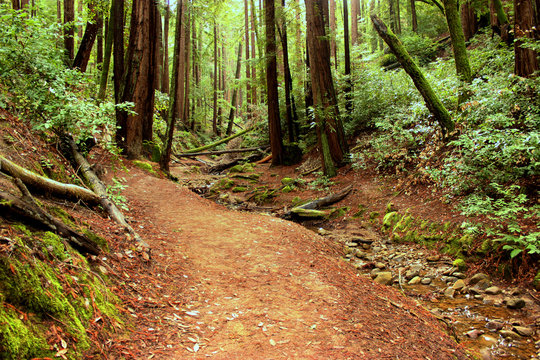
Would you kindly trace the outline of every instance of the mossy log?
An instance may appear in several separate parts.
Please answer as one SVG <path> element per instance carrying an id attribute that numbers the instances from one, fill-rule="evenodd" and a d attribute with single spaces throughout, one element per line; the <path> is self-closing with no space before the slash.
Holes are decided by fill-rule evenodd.
<path id="1" fill-rule="evenodd" d="M 188 154 L 200 152 L 204 150 L 210 149 L 227 142 L 235 138 L 243 135 L 253 130 L 255 128 L 253 127 L 246 129 L 228 137 L 207 145 L 192 149 L 191 149 L 184 151 L 184 154 Z"/>
<path id="2" fill-rule="evenodd" d="M 392 31 L 388 29 L 385 23 L 374 14 L 371 14 L 371 19 L 375 29 L 391 50 L 404 69 L 413 81 L 416 87 L 421 94 L 425 102 L 428 109 L 439 123 L 442 129 L 444 135 L 454 130 L 454 123 L 448 111 L 434 91 L 416 63 L 414 61 L 402 44 Z"/>
<path id="3" fill-rule="evenodd" d="M 46 178 L 24 168 L 8 160 L 4 157 L 0 155 L 0 171 L 19 179 L 32 190 L 49 195 L 61 198 L 67 198 L 77 200 L 81 200 L 88 204 L 94 205 L 100 203 L 100 199 L 93 191 L 76 185 L 63 183 Z"/>
<path id="4" fill-rule="evenodd" d="M 65 142 L 69 145 L 72 156 L 87 183 L 99 198 L 99 202 L 115 222 L 121 225 L 135 240 L 139 244 L 146 250 L 150 250 L 149 246 L 127 222 L 121 211 L 117 207 L 108 197 L 105 185 L 101 181 L 92 170 L 91 166 L 83 155 L 78 151 L 77 146 L 74 141 L 70 136 L 66 136 Z"/>
<path id="5" fill-rule="evenodd" d="M 15 196 L 7 192 L 0 190 L 0 211 L 8 216 L 17 218 L 17 220 L 25 220 L 55 233 L 67 240 L 69 244 L 79 251 L 93 255 L 98 255 L 100 251 L 99 247 L 89 238 L 85 235 L 79 233 L 67 225 L 53 217 L 40 207 L 31 196 L 29 192 L 20 179 L 16 179 L 17 184 L 23 195 L 21 198 Z"/>
<path id="6" fill-rule="evenodd" d="M 191 153 L 187 153 L 173 154 L 177 157 L 193 157 L 205 155 L 217 155 L 233 153 L 240 153 L 258 151 L 262 149 L 262 147 L 250 147 L 252 148 L 234 149 L 225 150 L 213 151 L 201 152 Z"/>
<path id="7" fill-rule="evenodd" d="M 351 184 L 338 193 L 314 200 L 302 205 L 292 208 L 290 211 L 283 215 L 284 218 L 305 218 L 324 217 L 328 215 L 325 211 L 314 211 L 321 208 L 338 202 L 345 198 L 353 189 Z"/>

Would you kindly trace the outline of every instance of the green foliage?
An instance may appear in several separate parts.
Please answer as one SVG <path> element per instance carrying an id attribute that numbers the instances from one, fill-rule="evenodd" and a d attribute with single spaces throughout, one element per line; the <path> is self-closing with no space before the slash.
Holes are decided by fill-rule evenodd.
<path id="1" fill-rule="evenodd" d="M 56 23 L 48 24 L 40 17 L 28 17 L 24 13 L 12 11 L 7 5 L 0 5 L 0 106 L 4 107 L 11 106 L 30 115 L 31 120 L 38 130 L 56 129 L 72 133 L 81 140 L 107 132 L 113 131 L 115 105 L 109 102 L 98 103 L 91 100 L 93 80 L 90 76 L 65 67 L 63 50 L 57 45 L 61 32 L 60 26 Z M 129 108 L 129 104 L 123 104 L 122 108 Z"/>
<path id="2" fill-rule="evenodd" d="M 330 186 L 331 186 L 335 184 L 334 182 L 330 180 L 330 177 L 326 176 L 321 172 L 316 172 L 317 178 L 309 183 L 308 185 L 311 190 L 326 191 L 330 190 Z"/>
<path id="3" fill-rule="evenodd" d="M 126 211 L 129 211 L 129 207 L 127 205 L 127 199 L 120 193 L 125 189 L 127 185 L 125 185 L 126 179 L 124 178 L 112 178 L 114 184 L 107 187 L 107 192 L 110 200 L 114 202 L 117 206 Z"/>

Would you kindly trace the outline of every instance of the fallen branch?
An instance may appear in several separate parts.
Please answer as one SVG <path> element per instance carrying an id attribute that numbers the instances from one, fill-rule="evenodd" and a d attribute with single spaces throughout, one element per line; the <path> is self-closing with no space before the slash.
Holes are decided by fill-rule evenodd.
<path id="1" fill-rule="evenodd" d="M 220 163 L 213 166 L 208 169 L 208 173 L 213 174 L 219 173 L 224 170 L 228 169 L 236 165 L 241 162 L 252 162 L 258 159 L 263 155 L 260 151 L 259 153 L 251 155 L 245 158 L 242 158 L 234 159 L 224 163 Z"/>
<path id="2" fill-rule="evenodd" d="M 17 220 L 23 219 L 28 220 L 39 226 L 57 234 L 66 239 L 68 243 L 76 249 L 82 252 L 94 255 L 98 255 L 100 251 L 99 247 L 89 238 L 73 229 L 62 222 L 56 219 L 42 209 L 35 201 L 26 187 L 20 179 L 15 179 L 16 184 L 22 192 L 23 196 L 19 198 L 7 192 L 0 190 L 0 209 L 5 215 L 18 218 Z"/>
<path id="3" fill-rule="evenodd" d="M 0 155 L 0 171 L 19 179 L 28 187 L 41 193 L 61 198 L 66 198 L 80 200 L 90 204 L 100 204 L 100 199 L 96 194 L 90 190 L 76 185 L 68 184 L 63 183 L 46 178 L 24 168 L 8 160 L 4 157 Z"/>
<path id="4" fill-rule="evenodd" d="M 70 148 L 71 154 L 78 167 L 88 184 L 99 198 L 99 202 L 115 222 L 121 225 L 135 240 L 138 243 L 147 250 L 149 250 L 149 246 L 126 221 L 125 218 L 121 212 L 111 200 L 109 200 L 105 186 L 92 170 L 90 165 L 84 156 L 78 151 L 75 143 L 71 137 L 66 135 L 66 142 Z"/>
<path id="5" fill-rule="evenodd" d="M 241 131 L 233 135 L 210 144 L 196 148 L 184 151 L 184 154 L 188 154 L 200 152 L 204 150 L 210 149 L 215 147 L 223 143 L 225 143 L 235 138 L 243 135 L 248 132 L 252 131 L 255 128 L 253 127 Z"/>
<path id="6" fill-rule="evenodd" d="M 218 155 L 232 153 L 240 153 L 256 151 L 257 151 L 263 148 L 261 147 L 254 147 L 250 148 L 238 149 L 223 150 L 215 151 L 201 152 L 193 153 L 189 153 L 173 154 L 177 157 L 193 157 L 205 155 Z"/>
<path id="7" fill-rule="evenodd" d="M 340 201 L 346 197 L 352 190 L 352 185 L 349 185 L 337 194 L 332 194 L 323 198 L 318 199 L 314 200 L 302 205 L 293 208 L 282 216 L 285 218 L 302 217 L 306 218 L 323 217 L 329 214 L 322 211 L 317 211 L 317 209 L 336 203 Z"/>
<path id="8" fill-rule="evenodd" d="M 269 155 L 262 159 L 256 162 L 256 164 L 262 164 L 267 162 L 271 160 L 272 158 L 272 154 L 269 154 Z"/>

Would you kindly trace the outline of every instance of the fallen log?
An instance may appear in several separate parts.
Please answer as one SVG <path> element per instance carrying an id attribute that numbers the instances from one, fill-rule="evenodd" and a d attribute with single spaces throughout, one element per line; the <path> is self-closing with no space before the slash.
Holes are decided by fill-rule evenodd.
<path id="1" fill-rule="evenodd" d="M 251 147 L 253 148 L 235 149 L 226 150 L 212 151 L 205 152 L 189 153 L 185 153 L 175 154 L 173 155 L 179 158 L 180 157 L 193 157 L 205 155 L 218 155 L 232 153 L 240 153 L 257 151 L 263 148 L 264 147 Z"/>
<path id="2" fill-rule="evenodd" d="M 302 205 L 293 208 L 282 216 L 285 218 L 306 218 L 323 217 L 329 214 L 325 212 L 320 211 L 316 211 L 321 208 L 338 202 L 345 198 L 352 190 L 352 186 L 351 184 L 338 193 L 327 196 L 326 197 L 314 200 Z"/>
<path id="3" fill-rule="evenodd" d="M 272 154 L 269 154 L 269 155 L 262 159 L 256 162 L 256 164 L 262 164 L 267 162 L 271 160 L 272 158 Z"/>
<path id="4" fill-rule="evenodd" d="M 74 200 L 81 200 L 89 204 L 100 204 L 100 199 L 96 194 L 90 190 L 76 185 L 63 183 L 43 177 L 16 164 L 8 160 L 4 157 L 0 155 L 0 171 L 20 180 L 31 189 L 47 195 L 50 195 L 61 198 L 68 198 Z"/>
<path id="5" fill-rule="evenodd" d="M 259 152 L 259 153 L 251 155 L 245 158 L 241 158 L 230 160 L 230 161 L 214 165 L 208 169 L 208 173 L 213 174 L 219 173 L 236 165 L 241 162 L 252 162 L 258 159 L 262 156 L 263 153 Z"/>
<path id="6" fill-rule="evenodd" d="M 223 143 L 227 142 L 248 132 L 252 131 L 255 128 L 253 127 L 241 131 L 237 133 L 226 138 L 224 138 L 213 143 L 203 146 L 197 148 L 191 149 L 184 151 L 184 154 L 194 153 L 213 148 Z"/>
<path id="7" fill-rule="evenodd" d="M 35 201 L 28 190 L 20 179 L 15 179 L 16 184 L 23 194 L 21 199 L 7 192 L 0 190 L 0 211 L 10 217 L 15 217 L 19 220 L 25 220 L 57 234 L 63 238 L 73 247 L 81 252 L 93 255 L 98 255 L 101 251 L 97 245 L 89 238 L 85 235 L 78 232 L 62 222 L 56 219 L 40 207 Z"/>
<path id="8" fill-rule="evenodd" d="M 70 147 L 71 154 L 78 167 L 88 184 L 99 198 L 99 202 L 115 222 L 121 225 L 135 240 L 139 244 L 146 250 L 150 250 L 149 246 L 127 222 L 121 212 L 113 202 L 108 197 L 105 185 L 101 181 L 92 170 L 91 166 L 83 155 L 78 151 L 77 146 L 72 138 L 66 135 L 65 143 Z"/>

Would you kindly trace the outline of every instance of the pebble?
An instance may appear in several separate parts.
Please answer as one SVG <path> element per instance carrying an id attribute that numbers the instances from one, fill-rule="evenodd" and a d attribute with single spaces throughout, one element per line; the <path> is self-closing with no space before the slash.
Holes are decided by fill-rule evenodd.
<path id="1" fill-rule="evenodd" d="M 509 330 L 502 330 L 498 333 L 505 338 L 507 338 L 515 340 L 519 340 L 521 337 L 520 335 L 513 331 Z"/>
<path id="2" fill-rule="evenodd" d="M 487 322 L 485 326 L 488 329 L 492 331 L 496 331 L 501 330 L 503 329 L 504 325 L 502 322 L 494 320 Z"/>
<path id="3" fill-rule="evenodd" d="M 531 336 L 534 334 L 534 330 L 532 328 L 528 327 L 518 326 L 514 326 L 513 329 L 516 333 L 522 336 L 530 337 Z"/>
<path id="4" fill-rule="evenodd" d="M 379 272 L 381 272 L 381 270 L 377 268 L 376 268 L 372 269 L 372 270 L 370 274 L 372 278 L 372 279 L 376 278 Z"/>
<path id="5" fill-rule="evenodd" d="M 455 290 L 451 287 L 449 287 L 445 290 L 444 295 L 449 298 L 453 298 L 455 293 Z"/>
<path id="6" fill-rule="evenodd" d="M 428 277 L 426 277 L 421 280 L 421 284 L 426 285 L 430 285 L 432 281 L 432 279 Z"/>
<path id="7" fill-rule="evenodd" d="M 482 330 L 474 329 L 465 333 L 465 335 L 472 339 L 476 339 L 476 338 L 485 333 Z"/>
<path id="8" fill-rule="evenodd" d="M 474 275 L 473 275 L 469 281 L 470 286 L 471 285 L 474 285 L 478 283 L 483 280 L 491 281 L 489 275 L 482 273 L 478 273 Z"/>
<path id="9" fill-rule="evenodd" d="M 524 307 L 525 307 L 526 303 L 524 299 L 520 298 L 505 298 L 506 306 L 511 309 L 520 309 Z"/>
<path id="10" fill-rule="evenodd" d="M 499 287 L 495 286 L 491 286 L 485 290 L 485 293 L 491 295 L 497 295 L 501 293 L 502 291 Z"/>
<path id="11" fill-rule="evenodd" d="M 391 272 L 379 272 L 374 280 L 376 282 L 383 285 L 390 285 L 393 281 L 393 277 Z"/>
<path id="12" fill-rule="evenodd" d="M 431 255 L 433 256 L 429 256 L 425 259 L 429 262 L 436 262 L 440 260 L 441 258 L 441 256 L 439 255 Z"/>
<path id="13" fill-rule="evenodd" d="M 381 262 L 377 262 L 375 265 L 376 268 L 381 269 L 381 270 L 386 268 L 386 265 L 385 264 Z"/>
<path id="14" fill-rule="evenodd" d="M 474 287 L 480 290 L 482 290 L 484 291 L 491 286 L 491 281 L 489 280 L 484 279 L 482 280 L 481 280 L 474 285 Z"/>
<path id="15" fill-rule="evenodd" d="M 415 277 L 411 279 L 408 283 L 410 285 L 415 285 L 420 284 L 420 283 L 422 279 L 420 276 L 415 276 Z"/>
<path id="16" fill-rule="evenodd" d="M 459 279 L 453 284 L 452 288 L 457 291 L 458 291 L 462 290 L 465 286 L 465 282 L 461 279 Z"/>
<path id="17" fill-rule="evenodd" d="M 466 277 L 467 276 L 463 273 L 459 272 L 455 272 L 451 275 L 453 276 L 460 279 L 465 279 Z"/>

